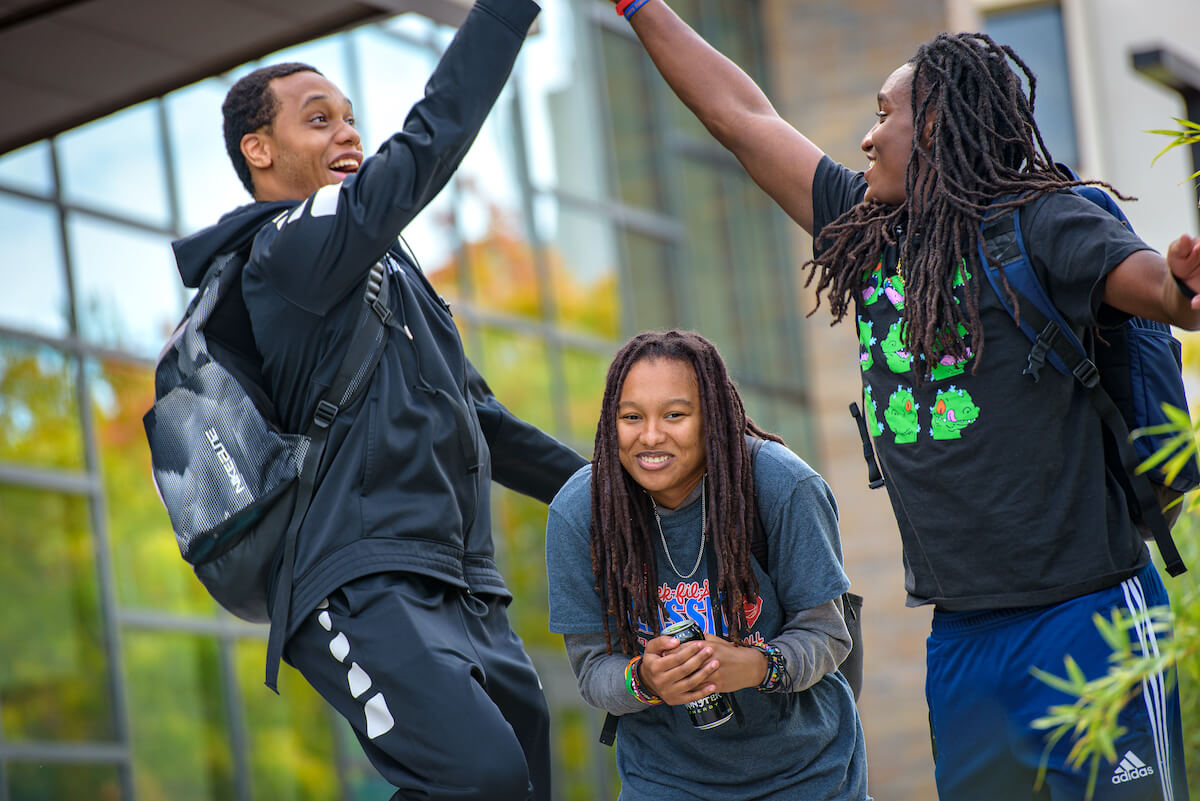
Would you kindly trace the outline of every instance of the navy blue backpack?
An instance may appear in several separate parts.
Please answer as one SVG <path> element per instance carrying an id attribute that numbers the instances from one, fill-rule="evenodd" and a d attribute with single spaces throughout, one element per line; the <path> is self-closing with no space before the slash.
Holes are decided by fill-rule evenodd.
<path id="1" fill-rule="evenodd" d="M 1156 541 L 1169 573 L 1176 576 L 1187 570 L 1171 536 L 1170 527 L 1179 514 L 1180 504 L 1170 505 L 1186 492 L 1200 485 L 1200 467 L 1193 452 L 1175 475 L 1168 477 L 1167 460 L 1141 473 L 1137 467 L 1170 441 L 1172 434 L 1146 434 L 1132 439 L 1129 432 L 1168 424 L 1163 403 L 1186 412 L 1188 407 L 1182 377 L 1182 348 L 1166 324 L 1135 317 L 1121 325 L 1101 330 L 1089 349 L 1077 338 L 1048 297 L 1031 264 L 1022 236 L 1019 208 L 987 218 L 981 223 L 980 258 L 983 271 L 1006 310 L 1012 315 L 1032 344 L 1024 374 L 1039 380 L 1041 370 L 1047 363 L 1058 373 L 1079 380 L 1086 388 L 1106 427 L 1105 452 L 1112 473 L 1123 486 L 1133 518 L 1144 537 Z M 1071 190 L 1099 206 L 1129 227 L 1127 218 L 1110 195 L 1096 186 L 1075 186 Z M 1019 319 L 1004 288 L 1001 271 L 1019 303 Z M 1074 173 L 1060 164 L 1065 173 L 1075 178 Z"/>

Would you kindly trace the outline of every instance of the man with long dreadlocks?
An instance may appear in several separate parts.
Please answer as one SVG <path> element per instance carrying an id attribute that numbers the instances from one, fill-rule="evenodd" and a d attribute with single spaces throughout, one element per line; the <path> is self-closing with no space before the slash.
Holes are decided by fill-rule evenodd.
<path id="1" fill-rule="evenodd" d="M 715 346 L 694 332 L 667 331 L 638 334 L 617 353 L 609 369 L 595 441 L 594 459 L 567 482 L 551 504 L 547 529 L 550 629 L 562 634 L 584 699 L 618 718 L 617 759 L 623 801 L 740 801 L 744 799 L 863 801 L 868 798 L 863 735 L 850 685 L 837 670 L 852 642 L 835 601 L 850 585 L 843 571 L 834 499 L 825 481 L 778 439 L 753 424 Z M 684 642 L 670 635 L 671 625 L 691 622 L 708 637 Z M 752 545 L 757 518 L 766 541 L 765 564 Z M 715 693 L 733 696 L 722 715 Z"/>
<path id="2" fill-rule="evenodd" d="M 1088 791 L 1089 771 L 1068 765 L 1069 737 L 1049 749 L 1043 733 L 1030 725 L 1053 705 L 1073 700 L 1031 676 L 1031 667 L 1060 673 L 1066 654 L 1091 678 L 1105 673 L 1109 651 L 1092 618 L 1167 604 L 1167 595 L 1116 482 L 1106 470 L 1101 421 L 1080 382 L 1046 371 L 1038 384 L 1021 375 L 1030 346 L 983 275 L 978 254 L 980 221 L 990 212 L 1020 207 L 1021 231 L 1034 267 L 1062 315 L 1082 341 L 1102 325 L 1134 314 L 1193 330 L 1200 326 L 1200 240 L 1181 235 L 1161 257 L 1115 219 L 1067 188 L 1078 183 L 1058 171 L 1033 118 L 1036 78 L 1013 51 L 981 34 L 939 34 L 885 80 L 878 94 L 878 120 L 862 140 L 868 169 L 858 173 L 836 163 L 780 117 L 750 78 L 696 34 L 661 0 L 620 0 L 619 6 L 670 87 L 760 186 L 815 239 L 815 257 L 806 267 L 837 322 L 851 314 L 859 329 L 865 407 L 903 543 L 908 605 L 934 604 L 926 678 L 939 798 L 944 801 L 1084 798 Z M 1187 799 L 1177 688 L 1160 676 L 1123 709 L 1115 750 L 1119 763 L 1100 770 L 1096 799 Z M 1152 648 L 1155 633 L 1145 624 L 1138 632 Z M 1045 757 L 1045 782 L 1037 775 Z"/>

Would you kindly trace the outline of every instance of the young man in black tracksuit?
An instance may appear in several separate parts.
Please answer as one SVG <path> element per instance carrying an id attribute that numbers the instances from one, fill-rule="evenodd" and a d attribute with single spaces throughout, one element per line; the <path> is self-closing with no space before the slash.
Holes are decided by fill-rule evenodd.
<path id="1" fill-rule="evenodd" d="M 491 479 L 547 502 L 585 459 L 501 406 L 467 359 L 449 308 L 397 243 L 398 234 L 446 183 L 468 149 L 503 86 L 538 6 L 530 0 L 479 0 L 451 43 L 403 128 L 365 160 L 350 103 L 336 86 L 307 64 L 276 64 L 246 76 L 231 89 L 224 106 L 226 144 L 235 167 L 256 202 L 227 214 L 219 223 L 174 245 L 184 283 L 194 287 L 215 255 L 253 244 L 241 283 L 265 379 L 285 430 L 303 431 L 340 365 L 362 308 L 362 291 L 369 268 L 384 259 L 392 314 L 385 351 L 362 397 L 334 419 L 309 512 L 299 533 L 283 656 L 350 722 L 371 762 L 397 790 L 393 798 L 518 799 L 549 797 L 548 711 L 535 670 L 505 617 L 510 595 L 494 561 L 489 502 Z"/>

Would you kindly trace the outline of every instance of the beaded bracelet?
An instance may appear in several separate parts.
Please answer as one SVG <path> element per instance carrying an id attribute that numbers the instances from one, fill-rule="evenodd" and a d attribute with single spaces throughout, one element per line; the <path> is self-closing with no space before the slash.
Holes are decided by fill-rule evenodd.
<path id="1" fill-rule="evenodd" d="M 791 684 L 791 678 L 787 667 L 786 658 L 778 647 L 770 643 L 760 645 L 751 645 L 763 653 L 767 660 L 767 670 L 763 680 L 757 688 L 761 692 L 767 693 L 785 691 Z"/>
<path id="2" fill-rule="evenodd" d="M 648 0 L 620 0 L 616 5 L 616 12 L 620 15 L 624 16 L 627 20 L 631 18 L 635 12 L 648 2 Z"/>
<path id="3" fill-rule="evenodd" d="M 625 670 L 626 687 L 630 694 L 644 703 L 651 705 L 659 704 L 663 703 L 662 699 L 647 692 L 641 687 L 638 675 L 638 667 L 642 657 L 639 655 L 630 660 Z"/>

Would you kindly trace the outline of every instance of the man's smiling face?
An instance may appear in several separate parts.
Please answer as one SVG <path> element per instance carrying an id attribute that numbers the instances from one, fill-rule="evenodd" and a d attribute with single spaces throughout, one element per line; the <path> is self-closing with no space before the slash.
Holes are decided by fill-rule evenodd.
<path id="1" fill-rule="evenodd" d="M 333 83 L 317 73 L 305 71 L 273 79 L 269 85 L 276 98 L 276 108 L 273 123 L 243 138 L 243 150 L 250 165 L 255 169 L 254 180 L 257 200 L 302 200 L 324 186 L 337 183 L 357 171 L 363 160 L 361 140 L 355 128 L 352 104 Z"/>
<path id="2" fill-rule="evenodd" d="M 861 148 L 866 153 L 869 164 L 865 174 L 868 187 L 864 200 L 899 206 L 906 199 L 906 173 L 912 150 L 913 129 L 912 100 L 913 67 L 906 64 L 895 71 L 886 79 L 878 94 L 877 120 L 862 141 Z"/>

